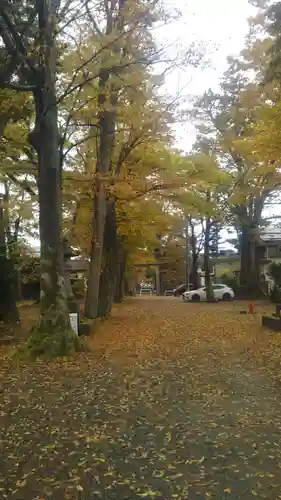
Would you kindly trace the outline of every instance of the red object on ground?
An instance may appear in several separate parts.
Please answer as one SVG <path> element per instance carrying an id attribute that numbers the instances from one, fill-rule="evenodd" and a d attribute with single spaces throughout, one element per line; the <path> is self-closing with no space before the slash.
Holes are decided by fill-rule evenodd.
<path id="1" fill-rule="evenodd" d="M 249 308 L 249 313 L 254 313 L 254 304 L 252 303 L 250 303 Z"/>

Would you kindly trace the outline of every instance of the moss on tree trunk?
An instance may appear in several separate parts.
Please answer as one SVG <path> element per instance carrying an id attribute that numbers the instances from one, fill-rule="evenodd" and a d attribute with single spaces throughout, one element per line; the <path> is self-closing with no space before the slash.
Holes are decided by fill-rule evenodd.
<path id="1" fill-rule="evenodd" d="M 40 318 L 39 323 L 32 333 L 27 345 L 30 352 L 34 355 L 59 356 L 71 354 L 79 349 L 79 337 L 71 330 L 67 304 L 67 297 L 64 277 L 62 229 L 61 168 L 59 154 L 59 140 L 56 93 L 55 89 L 56 67 L 56 51 L 55 32 L 56 26 L 53 20 L 57 15 L 55 2 L 43 2 L 38 4 L 38 23 L 40 36 L 38 41 L 39 47 L 39 59 L 42 65 L 40 74 L 41 82 L 34 92 L 35 108 L 36 113 L 34 130 L 30 136 L 30 142 L 37 151 L 38 159 L 39 218 L 41 251 L 41 279 Z"/>

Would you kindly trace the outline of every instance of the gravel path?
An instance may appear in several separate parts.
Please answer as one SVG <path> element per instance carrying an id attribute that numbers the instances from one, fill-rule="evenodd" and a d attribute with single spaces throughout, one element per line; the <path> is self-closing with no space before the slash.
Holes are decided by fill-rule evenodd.
<path id="1" fill-rule="evenodd" d="M 260 329 L 260 315 L 239 315 L 239 306 L 230 304 L 185 304 L 174 298 L 143 298 L 131 300 L 115 309 L 113 316 L 107 323 L 103 323 L 91 342 L 92 352 L 67 360 L 15 365 L 6 360 L 1 360 L 4 390 L 0 395 L 1 454 L 0 475 L 0 498 L 21 500 L 49 499 L 59 500 L 130 499 L 235 499 L 246 500 L 255 497 L 269 500 L 281 498 L 281 389 L 278 383 L 277 370 L 268 363 L 270 348 L 270 335 Z"/>

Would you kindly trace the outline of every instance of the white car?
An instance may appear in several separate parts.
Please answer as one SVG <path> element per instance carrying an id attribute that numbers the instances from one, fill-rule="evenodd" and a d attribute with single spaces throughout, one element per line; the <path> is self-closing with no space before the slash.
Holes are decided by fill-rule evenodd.
<path id="1" fill-rule="evenodd" d="M 215 299 L 219 301 L 220 300 L 228 301 L 233 299 L 235 295 L 232 289 L 226 285 L 224 284 L 213 284 L 213 288 L 214 294 Z M 206 287 L 202 287 L 200 288 L 195 290 L 189 291 L 184 292 L 182 296 L 184 301 L 198 301 L 202 300 L 202 301 L 206 300 L 207 296 L 206 295 Z"/>

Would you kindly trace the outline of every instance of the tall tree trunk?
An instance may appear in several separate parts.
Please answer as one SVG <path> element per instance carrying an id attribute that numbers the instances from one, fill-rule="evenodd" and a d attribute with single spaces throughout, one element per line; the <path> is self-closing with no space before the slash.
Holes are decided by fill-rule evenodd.
<path id="1" fill-rule="evenodd" d="M 136 295 L 137 283 L 136 276 L 134 272 L 127 272 L 125 278 L 125 294 L 131 296 L 135 297 Z"/>
<path id="2" fill-rule="evenodd" d="M 99 290 L 101 273 L 104 238 L 106 215 L 106 195 L 104 183 L 97 178 L 96 181 L 96 192 L 94 196 L 93 206 L 92 227 L 92 235 L 91 250 L 89 270 L 85 304 L 84 313 L 86 317 L 93 319 L 97 317 L 98 311 Z"/>
<path id="3" fill-rule="evenodd" d="M 96 190 L 93 202 L 92 236 L 90 262 L 84 315 L 89 318 L 95 318 L 98 313 L 99 290 L 103 252 L 104 236 L 107 211 L 107 197 L 105 185 L 105 178 L 103 178 L 112 168 L 111 160 L 115 141 L 115 130 L 116 112 L 104 110 L 100 112 L 99 125 L 100 138 L 99 139 L 99 156 L 96 167 Z M 110 74 L 108 70 L 102 70 L 99 83 L 100 93 L 99 97 L 100 107 L 105 106 L 106 102 L 106 95 L 105 93 Z"/>
<path id="4" fill-rule="evenodd" d="M 124 284 L 125 276 L 125 254 L 124 250 L 123 241 L 119 238 L 117 242 L 118 244 L 118 250 L 117 254 L 118 256 L 117 269 L 116 284 L 115 291 L 115 295 L 114 299 L 116 303 L 121 303 L 124 297 L 125 283 Z"/>
<path id="5" fill-rule="evenodd" d="M 56 62 L 55 23 L 57 2 L 53 0 L 48 0 L 44 2 L 37 3 L 39 31 L 40 59 L 42 64 L 40 69 L 41 83 L 40 88 L 34 91 L 36 115 L 34 130 L 30 136 L 30 141 L 37 151 L 38 161 L 39 219 L 41 251 L 41 280 L 40 307 L 41 313 L 38 327 L 33 333 L 29 341 L 29 347 L 35 354 L 62 355 L 71 353 L 77 349 L 79 344 L 77 337 L 70 327 L 63 264 L 61 178 L 59 154 L 59 139 L 56 94 L 55 86 L 56 70 Z"/>
<path id="6" fill-rule="evenodd" d="M 11 263 L 12 272 L 14 279 L 15 294 L 16 300 L 22 300 L 22 288 L 21 277 L 19 267 L 19 259 L 18 238 L 21 222 L 21 216 L 19 215 L 16 219 L 13 224 L 13 230 L 11 229 L 9 209 L 10 195 L 10 191 L 8 182 L 5 182 L 5 196 L 4 196 L 6 207 L 6 218 L 6 228 L 7 242 L 8 258 L 10 259 Z M 24 203 L 24 198 L 25 192 L 23 188 L 21 199 L 21 203 Z M 19 316 L 17 313 L 18 319 L 19 321 Z"/>
<path id="7" fill-rule="evenodd" d="M 96 167 L 96 174 L 101 175 L 101 179 L 97 178 L 96 188 L 96 192 L 93 203 L 92 235 L 90 263 L 84 313 L 87 318 L 95 318 L 98 314 L 99 303 L 99 298 L 105 295 L 103 291 L 99 292 L 100 284 L 103 252 L 104 236 L 108 205 L 107 200 L 107 196 L 103 177 L 112 170 L 112 158 L 115 142 L 116 108 L 118 101 L 118 95 L 119 87 L 111 80 L 111 71 L 108 67 L 108 54 L 105 61 L 105 68 L 101 69 L 99 77 L 99 146 L 98 157 Z M 118 0 L 118 2 L 112 2 L 111 9 L 107 9 L 106 30 L 107 36 L 113 33 L 116 39 L 111 48 L 115 58 L 125 52 L 124 46 L 119 41 L 116 33 L 122 34 L 124 29 L 124 20 L 122 11 L 126 0 Z M 114 11 L 118 4 L 118 15 Z M 104 255 L 109 255 L 107 251 Z M 103 305 L 101 309 L 106 309 Z M 104 283 L 101 288 L 104 289 Z"/>
<path id="8" fill-rule="evenodd" d="M 191 250 L 191 256 L 192 260 L 191 264 L 190 281 L 191 283 L 194 287 L 196 290 L 200 285 L 200 281 L 198 272 L 199 256 L 199 249 L 197 249 L 197 237 L 196 237 L 194 224 L 192 221 L 192 217 L 189 217 L 189 224 L 191 228 L 191 236 L 190 240 Z"/>
<path id="9" fill-rule="evenodd" d="M 256 242 L 256 238 L 259 226 L 261 222 L 262 212 L 264 206 L 264 202 L 270 191 L 271 190 L 264 190 L 259 196 L 250 198 L 247 206 L 241 206 L 240 211 L 241 237 L 240 244 L 241 261 L 240 270 L 240 283 L 243 294 L 248 297 L 256 297 L 261 294 L 260 279 L 260 264 L 257 253 Z"/>
<path id="10" fill-rule="evenodd" d="M 242 294 L 248 297 L 253 297 L 258 295 L 259 287 L 258 278 L 259 274 L 256 265 L 256 256 L 255 241 L 254 234 L 256 229 L 248 225 L 244 224 L 241 229 L 241 246 L 240 244 L 241 252 L 240 275 L 240 282 L 241 290 Z"/>
<path id="11" fill-rule="evenodd" d="M 212 222 L 211 224 L 211 220 L 208 216 L 206 219 L 205 237 L 204 244 L 204 261 L 205 279 L 205 283 L 207 299 L 207 302 L 214 302 L 215 300 L 210 271 L 210 233 Z"/>
<path id="12" fill-rule="evenodd" d="M 117 235 L 116 212 L 114 200 L 107 200 L 107 209 L 105 226 L 105 230 L 103 250 L 103 267 L 100 279 L 98 305 L 98 317 L 105 317 L 110 314 L 114 300 L 116 284 L 117 270 L 118 261 L 117 256 Z"/>
<path id="13" fill-rule="evenodd" d="M 3 219 L 2 224 L 2 243 L 4 244 L 3 249 L 7 260 L 6 264 L 7 282 L 6 287 L 8 304 L 7 309 L 7 317 L 9 321 L 14 323 L 19 321 L 20 318 L 17 306 L 18 292 L 18 281 L 17 256 L 17 245 L 20 217 L 15 221 L 14 230 L 12 234 L 10 226 L 9 208 L 10 196 L 8 183 L 5 183 L 4 207 L 2 213 Z"/>
<path id="14" fill-rule="evenodd" d="M 248 277 L 249 269 L 249 229 L 247 225 L 243 225 L 241 229 L 240 254 L 241 254 L 240 269 L 240 284 L 243 288 L 247 286 L 249 281 Z"/>
<path id="15" fill-rule="evenodd" d="M 11 259 L 7 259 L 7 252 L 5 232 L 4 209 L 1 198 L 0 201 L 0 324 L 1 326 L 0 331 L 1 335 L 12 332 L 17 321 L 18 321 L 19 317 L 17 309 L 16 300 L 15 277 L 14 270 Z"/>
<path id="16" fill-rule="evenodd" d="M 124 274 L 124 296 L 129 296 L 130 294 L 130 292 L 128 280 L 125 271 Z"/>
<path id="17" fill-rule="evenodd" d="M 41 298 L 40 302 L 41 312 L 40 326 L 44 331 L 69 328 L 69 319 L 67 305 L 67 297 L 64 277 L 63 258 L 62 231 L 61 177 L 59 165 L 58 144 L 58 139 L 56 99 L 53 89 L 47 87 L 45 92 L 40 92 L 36 99 L 37 122 L 35 128 L 38 132 L 38 146 L 39 168 L 38 178 L 39 198 L 39 217 L 41 252 Z"/>
<path id="18" fill-rule="evenodd" d="M 199 255 L 195 248 L 194 250 L 192 246 L 192 261 L 191 266 L 190 281 L 196 290 L 200 285 L 199 280 L 198 267 Z"/>

